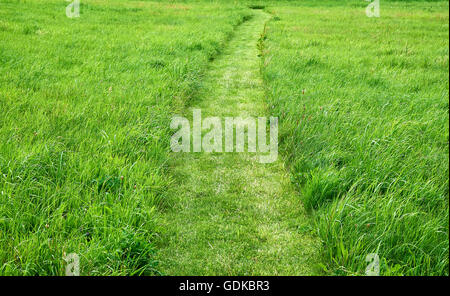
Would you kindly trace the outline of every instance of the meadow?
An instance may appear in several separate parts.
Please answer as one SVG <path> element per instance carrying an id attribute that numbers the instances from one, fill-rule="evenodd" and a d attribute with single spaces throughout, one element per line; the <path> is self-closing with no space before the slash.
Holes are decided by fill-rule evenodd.
<path id="1" fill-rule="evenodd" d="M 232 223 L 237 210 L 249 213 L 245 218 L 253 219 L 255 205 L 242 202 L 236 210 L 233 200 L 250 195 L 242 182 L 251 174 L 243 171 L 243 166 L 227 163 L 228 171 L 237 173 L 226 177 L 233 193 L 224 201 L 211 190 L 202 202 L 205 216 L 210 216 L 209 207 L 230 206 L 226 211 L 231 217 L 228 230 L 230 240 L 237 236 L 250 239 L 239 256 L 246 266 L 228 270 L 230 274 L 243 274 L 259 251 L 252 244 L 277 254 L 267 260 L 267 272 L 275 269 L 284 248 L 292 254 L 303 245 L 299 237 L 314 237 L 320 247 L 314 262 L 317 275 L 364 275 L 368 254 L 375 253 L 380 257 L 380 275 L 449 275 L 449 6 L 448 1 L 381 1 L 381 18 L 368 18 L 364 12 L 367 2 L 358 0 L 340 1 L 171 1 L 81 0 L 80 18 L 68 18 L 64 12 L 68 2 L 53 0 L 0 0 L 0 275 L 64 275 L 66 263 L 63 256 L 72 252 L 80 255 L 82 275 L 166 275 L 159 249 L 172 247 L 166 240 L 173 229 L 164 224 L 171 219 L 181 228 L 188 217 L 172 215 L 163 223 L 166 212 L 189 201 L 176 187 L 188 177 L 175 174 L 181 165 L 189 175 L 189 165 L 174 161 L 174 155 L 170 150 L 170 118 L 199 102 L 199 92 L 211 110 L 221 110 L 217 97 L 205 99 L 205 89 L 219 89 L 220 78 L 208 80 L 209 69 L 224 53 L 237 32 L 261 31 L 258 46 L 264 97 L 253 99 L 267 115 L 279 117 L 280 154 L 295 192 L 301 223 L 289 212 L 287 221 L 280 221 L 281 228 L 287 224 L 285 245 L 279 246 L 266 237 L 255 238 Z M 192 173 L 201 187 L 213 186 L 213 166 Z M 213 252 L 207 236 L 193 244 L 201 262 L 201 248 Z M 237 31 L 256 16 L 255 26 L 268 19 L 264 26 Z M 192 269 L 201 274 L 213 263 L 197 265 Z M 281 166 L 277 166 L 275 176 L 283 175 Z M 254 173 L 264 175 L 266 171 L 259 167 Z M 177 256 L 173 248 L 164 253 Z M 289 273 L 303 268 L 285 268 Z M 224 240 L 222 252 L 229 246 Z M 256 204 L 260 199 L 249 196 Z M 296 235 L 288 237 L 287 229 Z M 296 264 L 295 258 L 285 262 Z M 237 41 L 234 50 L 239 53 Z"/>
<path id="2" fill-rule="evenodd" d="M 322 268 L 327 274 L 344 275 L 363 275 L 367 264 L 366 255 L 376 252 L 380 259 L 381 275 L 448 275 L 449 243 L 449 129 L 448 125 L 449 117 L 449 51 L 448 2 L 393 2 L 381 1 L 380 18 L 369 18 L 363 13 L 366 3 L 354 1 L 345 5 L 328 5 L 313 3 L 309 6 L 299 2 L 291 6 L 267 8 L 275 17 L 267 24 L 263 69 L 271 113 L 281 117 L 280 141 L 292 174 L 292 180 L 299 188 L 300 198 L 315 220 L 314 228 L 322 242 Z"/>
<path id="3" fill-rule="evenodd" d="M 64 253 L 79 253 L 83 275 L 118 275 L 157 274 L 153 257 L 155 249 L 153 241 L 159 225 L 155 221 L 155 212 L 171 183 L 166 164 L 170 149 L 170 116 L 185 105 L 195 93 L 205 67 L 218 54 L 236 26 L 248 16 L 248 10 L 224 5 L 214 5 L 135 2 L 121 1 L 81 1 L 80 18 L 69 19 L 65 13 L 66 1 L 7 1 L 1 0 L 0 6 L 0 273 L 11 275 L 47 275 L 64 274 L 65 262 L 62 258 Z"/>

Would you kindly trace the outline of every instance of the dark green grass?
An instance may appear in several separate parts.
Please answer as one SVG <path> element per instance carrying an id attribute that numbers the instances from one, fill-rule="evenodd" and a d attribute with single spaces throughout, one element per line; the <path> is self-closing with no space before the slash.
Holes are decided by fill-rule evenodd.
<path id="1" fill-rule="evenodd" d="M 291 165 L 293 182 L 298 184 L 302 201 L 315 217 L 317 233 L 323 241 L 324 270 L 331 274 L 364 274 L 366 254 L 377 253 L 381 259 L 381 275 L 448 275 L 449 241 L 449 147 L 448 106 L 449 34 L 448 2 L 382 2 L 381 18 L 367 18 L 364 12 L 365 3 L 356 1 L 330 4 L 307 1 L 302 7 L 285 4 L 274 4 L 266 9 L 275 15 L 267 29 L 263 69 L 272 114 L 280 117 L 280 140 Z"/>
<path id="2" fill-rule="evenodd" d="M 81 258 L 81 274 L 155 274 L 159 268 L 153 258 L 155 234 L 158 230 L 155 212 L 171 182 L 166 166 L 170 133 L 169 124 L 171 115 L 180 110 L 196 91 L 202 74 L 209 61 L 218 54 L 235 27 L 249 14 L 246 10 L 229 6 L 119 1 L 81 1 L 81 18 L 69 19 L 65 14 L 66 1 L 8 1 L 0 0 L 0 274 L 33 275 L 47 275 L 64 274 L 63 253 L 77 253 Z"/>

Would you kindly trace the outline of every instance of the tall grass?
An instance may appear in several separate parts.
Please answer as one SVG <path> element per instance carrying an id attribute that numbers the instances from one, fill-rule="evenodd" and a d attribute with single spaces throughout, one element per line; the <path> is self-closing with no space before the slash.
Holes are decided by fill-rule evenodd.
<path id="1" fill-rule="evenodd" d="M 354 2 L 328 4 L 306 1 L 305 5 L 274 4 L 267 9 L 275 15 L 267 27 L 262 69 L 267 86 L 268 99 L 271 115 L 280 116 L 280 140 L 291 169 L 293 181 L 299 186 L 301 198 L 314 217 L 317 232 L 323 243 L 323 269 L 330 274 L 363 275 L 367 266 L 366 257 L 369 253 L 377 253 L 381 260 L 381 275 L 448 275 L 449 241 L 449 132 L 448 77 L 449 63 L 448 2 L 383 3 L 380 18 L 367 18 L 364 12 L 364 5 Z"/>
<path id="2" fill-rule="evenodd" d="M 158 274 L 157 262 L 153 260 L 155 233 L 159 232 L 155 213 L 172 182 L 166 168 L 169 148 L 169 120 L 195 93 L 205 67 L 220 51 L 234 29 L 248 14 L 242 9 L 230 6 L 122 1 L 81 1 L 81 17 L 76 19 L 66 18 L 64 1 L 8 1 L 0 0 L 0 274 L 31 275 L 47 275 L 64 274 L 63 253 L 77 253 L 81 259 L 81 274 Z"/>

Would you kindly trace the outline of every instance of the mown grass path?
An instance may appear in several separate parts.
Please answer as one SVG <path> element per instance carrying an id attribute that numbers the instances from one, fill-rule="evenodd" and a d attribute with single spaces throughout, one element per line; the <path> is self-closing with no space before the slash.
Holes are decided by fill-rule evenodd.
<path id="1" fill-rule="evenodd" d="M 259 164 L 257 155 L 253 153 L 180 153 L 175 155 L 173 166 L 176 179 L 173 204 L 168 211 L 162 215 L 162 228 L 160 248 L 158 252 L 159 270 L 166 275 L 303 275 L 312 273 L 316 256 L 317 242 L 311 234 L 305 212 L 291 184 L 290 179 L 281 159 L 271 164 Z M 264 91 L 260 75 L 257 43 L 269 15 L 261 11 L 254 11 L 254 17 L 237 28 L 233 38 L 219 58 L 212 62 L 204 82 L 204 86 L 198 98 L 190 107 L 202 109 L 202 118 L 209 116 L 231 117 L 266 116 L 267 112 L 264 102 Z M 187 116 L 192 116 L 192 111 L 188 110 Z"/>

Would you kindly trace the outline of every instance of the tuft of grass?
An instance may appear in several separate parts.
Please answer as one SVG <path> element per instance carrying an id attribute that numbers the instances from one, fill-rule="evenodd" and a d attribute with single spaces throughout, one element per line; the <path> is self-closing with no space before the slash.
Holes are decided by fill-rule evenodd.
<path id="1" fill-rule="evenodd" d="M 364 11 L 365 3 L 347 2 L 306 1 L 289 3 L 278 3 L 268 8 L 278 19 L 269 22 L 264 43 L 262 70 L 267 87 L 270 115 L 280 117 L 280 145 L 289 162 L 293 182 L 298 185 L 302 201 L 314 217 L 317 232 L 322 241 L 323 268 L 328 274 L 351 275 L 363 275 L 367 264 L 365 258 L 370 253 L 377 253 L 381 260 L 381 275 L 448 275 L 449 267 L 449 144 L 448 109 L 449 63 L 448 2 L 394 2 L 382 6 L 381 18 L 367 18 Z"/>

